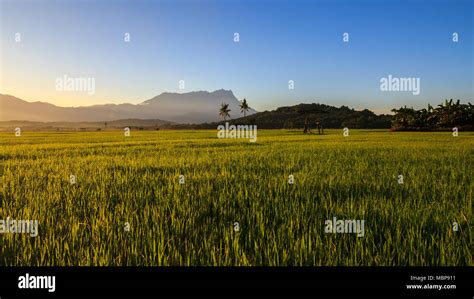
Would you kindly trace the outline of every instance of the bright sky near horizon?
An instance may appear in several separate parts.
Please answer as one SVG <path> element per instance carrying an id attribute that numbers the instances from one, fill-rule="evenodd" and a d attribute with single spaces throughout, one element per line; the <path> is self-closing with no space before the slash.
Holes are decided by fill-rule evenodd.
<path id="1" fill-rule="evenodd" d="M 10 94 L 28 101 L 45 101 L 61 106 L 81 106 L 109 103 L 140 103 L 163 92 L 185 92 L 201 90 L 231 89 L 239 100 L 246 98 L 252 107 L 260 111 L 305 102 L 318 102 L 336 106 L 345 105 L 358 109 L 367 108 L 379 113 L 405 105 L 417 107 L 440 103 L 446 98 L 460 99 L 464 102 L 473 101 L 473 23 L 474 1 L 451 1 L 445 0 L 421 1 L 381 1 L 355 0 L 351 1 L 253 0 L 191 1 L 133 0 L 37 0 L 0 0 L 0 93 Z M 380 79 L 390 75 L 402 78 L 420 78 L 420 95 L 408 91 L 390 92 L 380 90 Z M 95 78 L 95 93 L 56 91 L 56 79 L 65 76 Z M 130 42 L 124 42 L 124 33 L 130 33 Z M 288 80 L 294 80 L 294 89 L 288 89 Z M 349 42 L 343 42 L 344 32 L 349 33 Z M 179 80 L 185 80 L 184 90 L 179 89 Z M 234 33 L 239 33 L 239 42 L 234 42 Z M 452 41 L 455 31 L 458 35 L 458 42 Z"/>

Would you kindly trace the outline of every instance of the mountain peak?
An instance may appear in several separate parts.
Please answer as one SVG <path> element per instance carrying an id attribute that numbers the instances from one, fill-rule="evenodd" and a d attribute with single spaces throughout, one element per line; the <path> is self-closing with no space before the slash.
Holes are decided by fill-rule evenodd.
<path id="1" fill-rule="evenodd" d="M 212 92 L 206 91 L 194 91 L 182 93 L 168 92 L 164 92 L 159 95 L 152 98 L 148 100 L 143 102 L 142 104 L 154 104 L 178 100 L 183 103 L 183 101 L 189 101 L 191 104 L 193 101 L 198 102 L 203 100 L 208 102 L 212 102 L 226 100 L 231 101 L 238 101 L 234 94 L 233 94 L 232 90 L 219 89 Z"/>
<path id="2" fill-rule="evenodd" d="M 167 96 L 173 96 L 192 95 L 200 94 L 203 95 L 221 95 L 230 96 L 234 97 L 232 90 L 219 89 L 211 92 L 202 90 L 198 91 L 182 92 L 184 93 L 174 92 L 163 92 L 157 96 L 151 99 L 153 99 L 158 97 Z"/>
<path id="3" fill-rule="evenodd" d="M 232 90 L 218 89 L 220 90 L 216 90 L 213 92 L 210 93 L 217 94 L 221 94 L 232 95 L 233 97 L 233 94 Z"/>

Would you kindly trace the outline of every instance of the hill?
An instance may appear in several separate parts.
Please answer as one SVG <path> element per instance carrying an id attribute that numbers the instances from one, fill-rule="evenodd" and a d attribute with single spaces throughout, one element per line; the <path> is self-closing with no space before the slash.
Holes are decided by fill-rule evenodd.
<path id="1" fill-rule="evenodd" d="M 306 118 L 310 123 L 311 128 L 314 128 L 316 121 L 319 121 L 324 128 L 341 128 L 346 127 L 363 129 L 362 128 L 372 129 L 379 128 L 391 128 L 391 115 L 375 115 L 372 111 L 365 109 L 361 111 L 357 111 L 348 107 L 344 106 L 339 107 L 339 108 L 323 104 L 311 103 L 313 104 L 299 104 L 294 106 L 282 107 L 276 109 L 276 110 L 260 112 L 246 117 L 230 120 L 229 123 L 234 124 L 254 124 L 263 129 L 284 129 L 303 128 Z"/>

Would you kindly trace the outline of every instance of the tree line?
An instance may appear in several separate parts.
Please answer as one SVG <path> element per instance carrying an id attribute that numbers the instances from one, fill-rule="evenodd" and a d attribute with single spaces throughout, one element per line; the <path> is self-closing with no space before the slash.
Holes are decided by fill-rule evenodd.
<path id="1" fill-rule="evenodd" d="M 457 127 L 460 129 L 469 130 L 474 130 L 474 107 L 470 102 L 466 104 L 461 103 L 460 100 L 454 101 L 450 99 L 439 105 L 435 108 L 428 104 L 428 107 L 418 110 L 412 108 L 402 107 L 398 109 L 392 109 L 393 114 L 392 121 L 392 128 L 396 130 L 428 130 L 445 129 Z"/>
<path id="2" fill-rule="evenodd" d="M 292 129 L 301 128 L 307 124 L 308 120 L 315 121 L 325 128 L 340 128 L 344 127 L 359 128 L 392 128 L 392 130 L 406 130 L 410 131 L 421 130 L 438 130 L 451 129 L 455 127 L 462 130 L 474 130 L 474 106 L 470 102 L 465 105 L 459 101 L 447 100 L 435 107 L 429 105 L 425 108 L 417 110 L 412 107 L 409 108 L 405 106 L 398 109 L 392 109 L 393 115 L 376 115 L 372 112 L 366 109 L 361 111 L 356 111 L 344 106 L 338 108 L 322 104 L 302 104 L 286 107 L 280 107 L 273 111 L 268 111 L 262 112 L 246 117 L 249 107 L 247 100 L 243 99 L 240 103 L 239 107 L 244 117 L 236 119 L 238 122 L 244 124 L 257 124 L 262 128 L 285 128 Z M 223 121 L 230 119 L 230 109 L 228 104 L 222 103 L 218 114 Z"/>

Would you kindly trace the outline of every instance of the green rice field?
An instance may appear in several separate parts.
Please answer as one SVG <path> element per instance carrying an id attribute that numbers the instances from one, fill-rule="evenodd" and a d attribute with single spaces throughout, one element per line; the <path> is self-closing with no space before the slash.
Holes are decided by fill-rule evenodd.
<path id="1" fill-rule="evenodd" d="M 344 137 L 341 130 L 327 130 L 325 135 L 304 134 L 300 131 L 259 130 L 256 144 L 244 139 L 218 139 L 214 130 L 181 131 L 132 131 L 129 138 L 120 131 L 48 133 L 23 131 L 20 138 L 13 133 L 0 132 L 0 219 L 38 219 L 38 235 L 0 233 L 0 266 L 40 265 L 179 266 L 197 265 L 216 266 L 388 266 L 473 265 L 473 249 L 472 204 L 474 185 L 474 132 L 460 132 L 456 138 L 449 132 L 391 132 L 383 130 L 350 130 L 349 137 Z M 325 233 L 325 221 L 332 218 L 365 220 L 365 235 Z M 288 183 L 291 175 L 294 179 L 293 184 Z"/>

